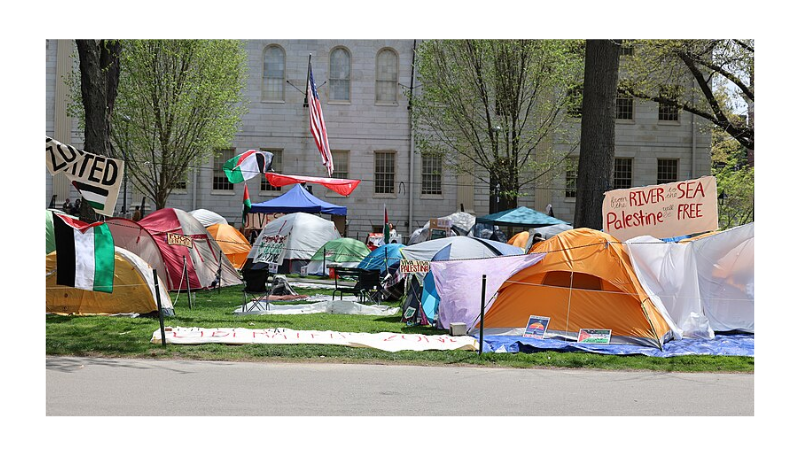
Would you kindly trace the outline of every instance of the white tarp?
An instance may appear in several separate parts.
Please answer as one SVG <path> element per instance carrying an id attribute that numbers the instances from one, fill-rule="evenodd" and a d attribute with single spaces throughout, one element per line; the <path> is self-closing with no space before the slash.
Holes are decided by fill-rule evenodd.
<path id="1" fill-rule="evenodd" d="M 234 315 L 257 315 L 326 313 L 339 314 L 362 315 L 391 316 L 400 313 L 400 307 L 391 307 L 384 305 L 365 305 L 356 302 L 357 297 L 346 296 L 341 299 L 332 300 L 330 295 L 317 295 L 303 298 L 304 303 L 292 304 L 280 304 L 272 303 L 268 305 L 264 300 L 252 304 L 247 304 L 244 312 L 241 306 L 234 311 Z"/>
<path id="2" fill-rule="evenodd" d="M 700 338 L 714 338 L 708 319 L 704 316 L 692 243 L 667 243 L 650 236 L 641 236 L 626 241 L 627 250 L 636 274 L 645 291 L 657 307 L 668 315 L 667 321 L 678 337 Z"/>
<path id="3" fill-rule="evenodd" d="M 259 344 L 287 345 L 304 344 L 339 345 L 353 347 L 368 347 L 390 352 L 406 351 L 449 350 L 461 350 L 478 351 L 478 342 L 475 338 L 467 336 L 454 337 L 445 335 L 428 336 L 419 334 L 379 333 L 356 333 L 329 331 L 299 331 L 282 328 L 258 329 L 228 328 L 198 328 L 166 327 L 165 332 L 166 343 L 191 345 L 202 344 L 228 344 L 232 345 Z M 162 340 L 160 329 L 156 329 L 151 339 L 151 343 L 161 344 Z"/>
<path id="4" fill-rule="evenodd" d="M 626 242 L 629 254 L 638 278 L 656 305 L 661 304 L 685 337 L 712 338 L 715 331 L 742 331 L 754 333 L 754 222 L 746 225 L 684 243 L 666 243 L 649 236 L 640 236 Z"/>
<path id="5" fill-rule="evenodd" d="M 475 225 L 475 216 L 465 212 L 457 212 L 441 218 L 451 221 L 452 225 L 468 232 Z M 430 225 L 430 220 L 425 223 L 423 227 L 416 230 L 409 237 L 408 245 L 411 245 L 426 241 L 428 240 Z M 452 235 L 457 235 L 453 233 Z"/>
<path id="6" fill-rule="evenodd" d="M 215 212 L 205 209 L 199 209 L 188 212 L 189 214 L 196 218 L 206 228 L 214 224 L 228 224 L 227 220 L 223 217 Z"/>

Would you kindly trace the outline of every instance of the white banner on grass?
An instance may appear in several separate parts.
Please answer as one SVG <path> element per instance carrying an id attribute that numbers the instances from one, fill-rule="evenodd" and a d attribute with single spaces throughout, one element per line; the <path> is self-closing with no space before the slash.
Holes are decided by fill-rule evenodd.
<path id="1" fill-rule="evenodd" d="M 368 347 L 390 352 L 409 350 L 414 351 L 439 350 L 461 350 L 478 351 L 478 340 L 468 336 L 453 337 L 446 335 L 429 336 L 416 334 L 378 333 L 354 333 L 330 331 L 298 331 L 287 329 L 200 328 L 167 327 L 165 331 L 167 344 L 205 344 L 209 343 L 238 345 L 249 344 L 315 344 L 338 345 L 354 347 Z M 153 332 L 152 343 L 162 343 L 160 329 Z"/>

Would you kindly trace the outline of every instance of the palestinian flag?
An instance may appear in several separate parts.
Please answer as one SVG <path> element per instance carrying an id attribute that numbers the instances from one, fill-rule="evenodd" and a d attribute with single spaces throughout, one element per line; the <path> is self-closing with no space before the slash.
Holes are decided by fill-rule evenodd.
<path id="1" fill-rule="evenodd" d="M 105 214 L 107 201 L 109 195 L 109 191 L 101 186 L 97 185 L 93 185 L 75 180 L 73 179 L 72 184 L 79 192 L 85 201 L 97 212 Z"/>
<path id="2" fill-rule="evenodd" d="M 385 203 L 384 206 L 384 226 L 383 230 L 384 234 L 384 243 L 388 245 L 390 241 L 390 231 L 388 213 Z"/>
<path id="3" fill-rule="evenodd" d="M 244 187 L 243 201 L 242 224 L 243 228 L 247 223 L 247 216 L 251 209 L 251 203 L 248 188 L 246 183 Z"/>
<path id="4" fill-rule="evenodd" d="M 57 256 L 57 284 L 86 290 L 111 293 L 114 279 L 115 249 L 112 235 L 108 226 L 104 221 L 91 224 L 56 214 L 53 218 L 53 225 Z"/>
<path id="5" fill-rule="evenodd" d="M 227 161 L 223 164 L 223 169 L 230 183 L 240 183 L 262 174 L 271 169 L 273 155 L 271 152 L 250 150 Z"/>

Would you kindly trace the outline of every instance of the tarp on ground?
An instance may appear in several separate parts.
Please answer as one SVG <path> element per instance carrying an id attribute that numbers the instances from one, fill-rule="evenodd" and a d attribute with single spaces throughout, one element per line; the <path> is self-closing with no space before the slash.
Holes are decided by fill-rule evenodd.
<path id="1" fill-rule="evenodd" d="M 467 235 L 470 231 L 475 223 L 475 216 L 466 212 L 456 212 L 443 217 L 438 217 L 438 219 L 445 219 L 451 221 L 454 229 L 450 231 L 453 236 L 458 235 Z M 407 245 L 412 245 L 423 242 L 428 240 L 430 225 L 430 219 L 422 227 L 414 231 L 410 236 Z"/>
<path id="2" fill-rule="evenodd" d="M 340 267 L 356 268 L 364 258 L 368 255 L 370 251 L 364 243 L 355 239 L 344 237 L 329 240 L 311 257 L 307 266 L 307 273 L 311 275 L 328 275 L 328 268 L 333 263 Z"/>
<path id="3" fill-rule="evenodd" d="M 316 215 L 302 212 L 297 212 L 285 215 L 265 226 L 253 244 L 244 267 L 246 269 L 253 263 L 275 262 L 279 264 L 279 273 L 299 273 L 302 266 L 307 265 L 313 255 L 329 240 L 340 238 L 340 235 L 333 222 Z"/>
<path id="4" fill-rule="evenodd" d="M 521 206 L 516 208 L 490 214 L 476 218 L 475 222 L 484 224 L 500 226 L 508 226 L 529 227 L 534 228 L 562 224 L 567 224 L 567 222 L 547 215 L 524 206 Z"/>
<path id="5" fill-rule="evenodd" d="M 158 308 L 156 289 L 152 269 L 143 259 L 124 249 L 115 246 L 114 280 L 111 293 L 89 291 L 57 284 L 57 252 L 53 251 L 46 256 L 46 312 L 55 314 L 90 315 L 128 314 L 133 313 L 147 315 L 153 313 L 157 314 Z M 158 292 L 163 312 L 168 315 L 173 313 L 173 306 L 164 283 L 159 281 Z"/>
<path id="6" fill-rule="evenodd" d="M 322 200 L 309 193 L 301 184 L 297 184 L 288 191 L 282 195 L 270 200 L 253 204 L 252 203 L 250 213 L 295 213 L 299 212 L 310 213 L 319 213 L 331 215 L 347 215 L 347 207 L 334 204 Z"/>
<path id="7" fill-rule="evenodd" d="M 206 228 L 219 245 L 223 252 L 235 269 L 241 269 L 244 264 L 251 249 L 251 244 L 239 230 L 228 224 L 212 224 Z"/>

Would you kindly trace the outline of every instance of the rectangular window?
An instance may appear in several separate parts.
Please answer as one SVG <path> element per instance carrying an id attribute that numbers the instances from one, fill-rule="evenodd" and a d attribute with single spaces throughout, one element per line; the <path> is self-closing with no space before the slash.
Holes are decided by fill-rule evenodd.
<path id="1" fill-rule="evenodd" d="M 375 194 L 394 194 L 395 164 L 395 151 L 375 151 Z"/>
<path id="2" fill-rule="evenodd" d="M 282 149 L 278 149 L 260 148 L 261 151 L 265 151 L 269 152 L 273 154 L 272 165 L 271 167 L 274 173 L 282 173 Z M 261 192 L 270 191 L 280 191 L 280 188 L 270 185 L 266 177 L 262 175 L 261 179 L 260 190 Z"/>
<path id="3" fill-rule="evenodd" d="M 658 159 L 657 164 L 657 184 L 660 184 L 674 182 L 678 180 L 678 159 Z"/>
<path id="4" fill-rule="evenodd" d="M 621 120 L 633 120 L 633 110 L 634 102 L 633 97 L 623 94 L 618 94 L 616 102 L 616 119 Z"/>
<path id="5" fill-rule="evenodd" d="M 578 162 L 578 157 L 571 157 L 566 160 L 565 185 L 565 197 L 570 198 L 575 198 L 577 193 L 577 184 Z"/>
<path id="6" fill-rule="evenodd" d="M 333 160 L 334 170 L 332 174 L 332 178 L 347 179 L 349 172 L 349 151 L 341 150 L 332 150 L 331 152 Z"/>
<path id="7" fill-rule="evenodd" d="M 398 58 L 396 53 L 389 49 L 385 49 L 378 54 L 377 59 L 376 84 L 376 102 L 381 103 L 386 103 L 397 104 L 398 63 Z"/>
<path id="8" fill-rule="evenodd" d="M 422 195 L 442 195 L 442 157 L 435 155 L 422 155 Z"/>
<path id="9" fill-rule="evenodd" d="M 214 164 L 213 177 L 212 190 L 228 190 L 232 191 L 234 189 L 233 184 L 228 179 L 223 170 L 224 163 L 234 157 L 234 149 L 224 149 L 218 150 L 218 154 L 214 157 Z"/>
<path id="10" fill-rule="evenodd" d="M 613 188 L 616 189 L 632 188 L 632 158 L 615 158 L 614 165 L 614 173 Z"/>
<path id="11" fill-rule="evenodd" d="M 659 103 L 658 114 L 658 121 L 679 121 L 679 111 L 677 107 L 669 105 L 663 103 Z"/>

